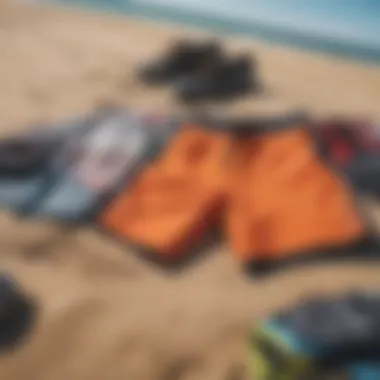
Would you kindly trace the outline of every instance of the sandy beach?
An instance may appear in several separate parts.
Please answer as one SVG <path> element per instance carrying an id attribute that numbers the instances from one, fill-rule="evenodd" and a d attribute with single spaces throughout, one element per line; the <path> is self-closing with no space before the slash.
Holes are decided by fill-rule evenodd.
<path id="1" fill-rule="evenodd" d="M 170 275 L 146 262 L 117 243 L 89 228 L 71 229 L 48 223 L 20 220 L 3 212 L 0 216 L 0 269 L 10 271 L 30 293 L 39 300 L 40 310 L 37 325 L 25 345 L 0 357 L 0 380 L 241 380 L 250 379 L 246 369 L 246 337 L 250 324 L 277 308 L 311 294 L 336 292 L 358 288 L 372 288 L 380 285 L 379 267 L 372 264 L 323 265 L 284 271 L 275 276 L 260 280 L 244 277 L 238 262 L 225 246 L 212 248 L 204 258 L 177 275 Z M 179 27 L 122 17 L 20 4 L 2 0 L 0 4 L 0 132 L 7 135 L 39 122 L 48 122 L 92 109 L 104 101 L 141 108 L 180 111 L 168 90 L 145 89 L 134 78 L 134 69 L 140 61 L 158 53 L 171 38 L 200 33 Z M 268 45 L 246 39 L 226 38 L 226 46 L 233 52 L 249 52 L 257 55 L 263 80 L 268 90 L 263 97 L 244 99 L 219 112 L 241 115 L 272 113 L 302 108 L 317 116 L 337 114 L 367 116 L 380 119 L 380 68 Z"/>

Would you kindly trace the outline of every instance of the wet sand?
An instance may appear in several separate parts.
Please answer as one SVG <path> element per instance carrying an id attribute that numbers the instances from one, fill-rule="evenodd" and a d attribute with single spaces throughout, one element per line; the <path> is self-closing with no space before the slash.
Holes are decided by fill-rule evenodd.
<path id="1" fill-rule="evenodd" d="M 285 271 L 273 277 L 260 280 L 244 276 L 234 255 L 223 245 L 211 249 L 204 258 L 177 275 L 170 275 L 146 262 L 124 247 L 89 228 L 71 229 L 48 223 L 20 220 L 3 212 L 0 216 L 0 269 L 11 271 L 29 292 L 40 300 L 40 313 L 37 326 L 26 343 L 15 351 L 0 357 L 0 379 L 15 380 L 207 380 L 241 380 L 249 378 L 244 365 L 246 357 L 245 341 L 249 324 L 277 308 L 316 292 L 332 293 L 355 288 L 372 288 L 380 285 L 379 267 L 368 264 L 325 265 Z M 146 89 L 133 79 L 133 70 L 138 62 L 160 51 L 171 38 L 196 33 L 178 27 L 121 17 L 22 5 L 3 0 L 0 5 L 0 129 L 4 136 L 40 121 L 48 121 L 88 110 L 105 101 L 142 108 L 180 111 L 169 90 Z M 380 69 L 373 67 L 281 48 L 243 39 L 227 38 L 226 43 L 231 52 L 255 52 L 259 58 L 261 75 L 267 89 L 265 95 L 258 99 L 250 98 L 222 108 L 220 112 L 248 115 L 302 108 L 319 117 L 339 113 L 380 118 Z"/>

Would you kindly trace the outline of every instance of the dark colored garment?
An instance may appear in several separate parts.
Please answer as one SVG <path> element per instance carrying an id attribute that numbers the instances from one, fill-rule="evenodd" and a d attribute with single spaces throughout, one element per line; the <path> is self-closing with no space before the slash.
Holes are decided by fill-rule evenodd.
<path id="1" fill-rule="evenodd" d="M 337 169 L 341 171 L 359 192 L 370 195 L 380 196 L 380 128 L 373 124 L 366 122 L 343 120 L 328 121 L 316 126 L 315 131 L 319 144 L 321 150 L 324 155 Z"/>
<path id="2" fill-rule="evenodd" d="M 21 342 L 26 336 L 32 326 L 36 316 L 36 306 L 34 301 L 22 291 L 19 288 L 13 279 L 7 275 L 3 274 L 0 277 L 0 352 L 8 350 Z"/>
<path id="3" fill-rule="evenodd" d="M 264 380 L 275 378 L 280 374 L 284 375 L 289 373 L 289 379 L 298 378 L 297 375 L 320 374 L 317 378 L 325 379 L 324 374 L 339 373 L 349 373 L 352 368 L 358 369 L 357 363 L 375 363 L 379 360 L 380 346 L 380 293 L 364 293 L 349 294 L 343 297 L 327 299 L 326 298 L 312 299 L 302 303 L 291 309 L 283 311 L 264 321 L 254 328 L 250 339 L 253 358 L 261 364 L 261 368 L 266 368 L 266 376 L 259 377 Z M 314 378 L 314 377 L 301 377 L 299 378 Z"/>
<path id="4" fill-rule="evenodd" d="M 311 351 L 320 356 L 323 360 L 330 361 L 335 361 L 339 354 L 339 359 L 354 355 L 353 360 L 358 360 L 363 353 L 367 353 L 369 358 L 373 355 L 380 352 L 380 294 L 359 293 L 357 294 L 351 294 L 343 298 L 330 300 L 322 299 L 311 300 L 300 305 L 286 314 L 273 319 L 278 323 L 295 332 L 305 341 L 311 342 L 309 347 L 314 347 Z M 329 351 L 335 353 L 333 358 L 328 357 Z M 378 351 L 376 349 L 366 350 L 372 347 L 377 347 Z"/>
<path id="5" fill-rule="evenodd" d="M 76 134 L 87 128 L 87 118 L 83 117 L 47 127 L 42 127 L 27 133 L 0 141 L 0 207 L 21 212 L 26 212 L 41 195 L 47 190 L 58 173 L 69 162 L 63 163 L 69 160 L 70 153 L 66 154 L 65 161 L 62 156 L 63 150 L 69 150 L 70 140 Z"/>
<path id="6" fill-rule="evenodd" d="M 37 141 L 32 144 L 28 141 L 24 139 L 10 139 L 5 143 L 0 143 L 0 175 L 16 178 L 30 175 L 44 169 L 46 164 L 48 163 L 48 159 L 57 148 L 56 144 L 47 144 L 44 142 Z"/>

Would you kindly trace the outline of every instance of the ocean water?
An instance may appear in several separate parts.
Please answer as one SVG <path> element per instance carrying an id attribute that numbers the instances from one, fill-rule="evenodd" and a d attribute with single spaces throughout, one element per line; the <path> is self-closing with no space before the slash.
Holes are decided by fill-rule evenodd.
<path id="1" fill-rule="evenodd" d="M 227 32 L 239 32 L 286 44 L 298 45 L 305 48 L 321 50 L 380 62 L 380 0 L 56 0 L 62 3 L 72 4 L 80 2 L 89 6 L 98 7 L 129 13 L 139 13 L 155 18 L 164 18 L 186 23 L 202 25 L 206 27 L 222 29 Z"/>

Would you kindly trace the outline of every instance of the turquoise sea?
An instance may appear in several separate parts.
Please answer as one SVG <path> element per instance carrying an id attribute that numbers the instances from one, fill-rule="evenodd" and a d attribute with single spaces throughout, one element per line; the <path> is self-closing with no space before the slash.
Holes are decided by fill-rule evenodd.
<path id="1" fill-rule="evenodd" d="M 380 63 L 380 0 L 54 0 L 68 4 L 79 4 L 114 11 L 139 14 L 147 17 L 191 24 L 222 31 L 246 34 L 279 43 L 288 44 L 371 61 Z"/>

